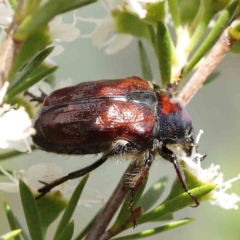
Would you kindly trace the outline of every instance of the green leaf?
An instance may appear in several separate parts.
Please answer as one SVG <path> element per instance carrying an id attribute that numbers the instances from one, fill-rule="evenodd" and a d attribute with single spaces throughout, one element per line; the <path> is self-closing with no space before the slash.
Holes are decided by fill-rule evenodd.
<path id="1" fill-rule="evenodd" d="M 21 231 L 21 235 L 24 240 L 31 240 L 31 239 L 28 232 L 26 231 L 25 226 L 21 226 L 23 225 L 18 221 L 20 220 L 16 219 L 17 223 L 19 227 L 19 229 L 23 230 Z"/>
<path id="2" fill-rule="evenodd" d="M 33 14 L 32 14 L 25 18 L 23 22 L 21 23 L 14 36 L 14 39 L 21 42 L 26 40 L 32 33 L 39 29 L 46 27 L 49 22 L 56 16 L 67 11 L 73 10 L 73 9 L 81 7 L 91 3 L 95 2 L 95 0 L 57 0 L 59 1 L 54 0 L 50 0 L 46 2 Z"/>
<path id="3" fill-rule="evenodd" d="M 159 65 L 160 73 L 161 75 L 162 85 L 163 89 L 170 81 L 171 79 L 171 75 L 172 55 L 172 47 L 171 38 L 166 26 L 162 22 L 158 22 L 157 27 L 157 54 Z"/>
<path id="4" fill-rule="evenodd" d="M 169 221 L 173 219 L 173 214 L 172 213 L 167 215 L 166 215 L 162 217 L 157 218 L 151 221 L 154 222 L 165 221 Z"/>
<path id="5" fill-rule="evenodd" d="M 15 74 L 23 68 L 23 66 L 27 64 L 30 60 L 32 58 L 49 44 L 51 43 L 51 39 L 47 29 L 42 29 L 37 31 L 28 38 L 26 40 L 23 44 L 15 60 L 11 69 L 9 80 L 11 81 Z"/>
<path id="6" fill-rule="evenodd" d="M 7 201 L 3 201 L 4 210 L 5 210 L 7 217 L 10 228 L 13 231 L 19 229 L 19 227 L 17 223 L 17 221 L 10 207 L 6 202 Z M 20 240 L 20 236 L 18 235 L 13 239 L 18 240 Z"/>
<path id="7" fill-rule="evenodd" d="M 68 240 L 72 239 L 73 234 L 74 230 L 74 221 L 72 221 L 68 223 L 66 227 L 62 230 L 61 234 L 58 236 L 57 240 Z"/>
<path id="8" fill-rule="evenodd" d="M 149 29 L 149 24 L 148 24 L 139 18 L 139 17 L 128 12 L 115 10 L 112 13 L 115 20 L 115 29 L 116 33 L 130 34 L 138 38 L 144 38 L 149 41 L 150 44 L 152 44 L 152 33 L 150 27 Z"/>
<path id="9" fill-rule="evenodd" d="M 39 7 L 40 3 L 41 5 L 41 0 L 26 0 L 24 5 L 24 9 L 23 10 L 25 14 L 26 15 L 30 13 L 30 14 L 36 12 L 36 11 Z"/>
<path id="10" fill-rule="evenodd" d="M 161 2 L 149 3 L 146 6 L 147 14 L 145 19 L 154 23 L 156 23 L 160 21 L 164 21 L 164 19 L 166 15 L 167 4 L 165 3 L 168 1 L 159 1 Z"/>
<path id="11" fill-rule="evenodd" d="M 43 230 L 47 230 L 50 225 L 51 224 L 55 221 L 60 214 L 66 207 L 68 203 L 68 202 L 59 191 L 55 191 L 53 192 L 48 194 L 41 198 L 36 201 L 39 213 L 40 219 L 42 223 L 42 228 Z M 39 194 L 37 194 L 33 197 L 35 197 Z"/>
<path id="12" fill-rule="evenodd" d="M 19 182 L 20 194 L 21 200 L 28 228 L 31 238 L 35 240 L 44 240 L 44 235 L 39 214 L 37 207 L 36 202 L 30 190 L 26 184 L 20 179 L 19 178 Z"/>
<path id="13" fill-rule="evenodd" d="M 141 198 L 138 204 L 143 208 L 144 212 L 148 211 L 159 199 L 164 191 L 167 184 L 168 179 L 166 177 L 162 177 L 164 178 L 161 178 L 153 184 Z"/>
<path id="14" fill-rule="evenodd" d="M 192 24 L 194 19 L 196 16 L 200 7 L 200 0 L 195 0 L 193 1 L 177 1 L 178 6 L 179 9 L 180 19 L 183 26 L 188 24 L 190 23 Z M 177 2 L 176 1 L 176 0 L 168 0 L 168 2 Z M 170 11 L 172 15 L 171 7 L 172 6 L 170 6 Z M 169 5 L 171 4 L 169 3 Z"/>
<path id="15" fill-rule="evenodd" d="M 153 79 L 153 77 L 150 64 L 149 61 L 146 51 L 141 41 L 138 41 L 138 46 L 140 58 L 141 67 L 142 71 L 142 75 L 145 81 L 146 80 L 152 81 Z"/>
<path id="16" fill-rule="evenodd" d="M 11 83 L 8 90 L 7 95 L 13 96 L 12 92 L 14 93 L 16 87 L 17 89 L 20 84 L 24 84 L 24 81 L 26 81 L 28 76 L 37 68 L 52 51 L 55 48 L 53 47 L 48 47 L 41 52 L 25 67 L 21 72 L 17 74 Z M 7 97 L 6 98 L 7 100 Z"/>
<path id="17" fill-rule="evenodd" d="M 15 85 L 15 86 L 12 90 L 7 93 L 5 97 L 5 101 L 8 101 L 13 98 L 13 97 L 26 90 L 38 82 L 54 72 L 58 69 L 58 66 L 48 66 L 44 64 L 41 64 L 31 73 L 25 81 L 21 81 L 19 84 Z"/>
<path id="18" fill-rule="evenodd" d="M 44 3 L 35 13 L 30 15 L 26 17 L 25 18 L 20 25 L 14 35 L 14 39 L 21 42 L 25 41 L 30 35 L 39 29 L 47 27 L 47 25 L 51 19 L 52 19 L 61 12 L 61 10 L 64 0 L 60 0 L 56 1 L 52 0 L 50 0 Z"/>
<path id="19" fill-rule="evenodd" d="M 12 7 L 14 11 L 16 11 L 18 6 L 17 0 L 9 0 L 9 2 Z"/>
<path id="20" fill-rule="evenodd" d="M 88 174 L 84 176 L 78 185 L 73 194 L 63 215 L 61 220 L 58 226 L 55 234 L 54 239 L 55 240 L 59 237 L 62 232 L 64 228 L 69 222 L 76 207 L 82 192 L 85 185 L 88 179 L 89 175 L 90 174 Z"/>
<path id="21" fill-rule="evenodd" d="M 15 230 L 5 234 L 1 236 L 0 237 L 1 240 L 10 240 L 17 236 L 21 233 L 21 229 L 17 229 L 19 230 Z M 15 239 L 17 239 L 16 237 Z"/>
<path id="22" fill-rule="evenodd" d="M 203 36 L 211 20 L 214 16 L 214 15 L 211 11 L 205 10 L 207 11 L 203 11 L 202 15 L 199 22 L 198 23 L 194 32 L 192 36 L 186 49 L 186 53 L 190 54 L 199 42 Z"/>
<path id="23" fill-rule="evenodd" d="M 196 16 L 196 17 L 198 21 L 194 21 L 194 22 L 191 27 L 190 33 L 193 32 L 192 38 L 191 38 L 188 46 L 186 50 L 189 54 L 194 49 L 204 34 L 211 20 L 212 19 L 213 19 L 215 14 L 220 11 L 224 8 L 229 4 L 230 0 L 202 0 L 201 3 L 199 12 Z M 199 14 L 200 16 L 197 15 Z"/>
<path id="24" fill-rule="evenodd" d="M 99 0 L 73 0 L 63 6 L 61 10 L 61 13 L 64 13 L 72 10 L 77 9 L 90 4 L 93 3 L 97 2 Z"/>
<path id="25" fill-rule="evenodd" d="M 121 237 L 115 238 L 112 239 L 114 240 L 128 240 L 139 239 L 149 237 L 160 233 L 166 231 L 176 228 L 189 223 L 193 221 L 195 219 L 187 218 L 185 219 L 184 219 L 170 223 L 164 225 L 156 228 L 145 230 L 145 231 L 134 234 L 129 235 Z"/>
<path id="26" fill-rule="evenodd" d="M 229 3 L 232 0 L 202 0 L 202 2 L 205 8 L 209 10 L 210 11 L 211 11 L 215 14 L 220 11 L 224 9 Z"/>
<path id="27" fill-rule="evenodd" d="M 212 29 L 199 48 L 198 48 L 193 56 L 189 62 L 186 66 L 183 73 L 182 80 L 184 79 L 201 59 L 203 57 L 204 57 L 213 46 L 219 38 L 223 31 L 226 27 L 228 24 L 238 5 L 238 0 L 233 2 L 222 12 L 216 23 Z"/>
<path id="28" fill-rule="evenodd" d="M 178 1 L 174 0 L 168 0 L 169 11 L 171 14 L 171 16 L 173 21 L 175 32 L 181 25 L 181 21 L 179 9 L 178 5 Z M 192 4 L 190 3 L 188 2 L 188 4 Z M 192 2 L 191 0 L 190 2 Z"/>
<path id="29" fill-rule="evenodd" d="M 110 227 L 109 231 L 114 232 L 118 231 L 119 227 L 126 221 L 127 221 L 130 215 L 129 204 L 129 197 L 128 195 L 125 199 L 124 203 L 122 205 L 121 209 L 115 222 L 111 228 Z M 145 189 L 149 174 L 147 174 L 147 175 L 144 180 L 145 180 L 145 182 L 141 184 L 136 193 L 134 197 L 133 210 L 138 204 L 139 200 L 141 197 L 144 190 Z"/>
<path id="30" fill-rule="evenodd" d="M 172 199 L 165 202 L 157 207 L 153 210 L 141 216 L 138 220 L 138 224 L 140 224 L 152 221 L 157 218 L 162 217 L 177 211 L 192 204 L 193 202 L 192 198 L 190 198 L 188 194 L 185 192 Z M 205 185 L 192 189 L 190 189 L 191 193 L 198 199 L 199 199 L 207 194 L 213 190 L 216 186 L 215 184 L 205 184 Z"/>

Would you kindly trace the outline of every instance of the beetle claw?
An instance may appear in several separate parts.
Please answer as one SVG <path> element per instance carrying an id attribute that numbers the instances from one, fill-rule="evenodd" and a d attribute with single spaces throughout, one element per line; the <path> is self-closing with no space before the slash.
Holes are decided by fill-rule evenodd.
<path id="1" fill-rule="evenodd" d="M 38 182 L 46 186 L 47 184 L 48 186 L 48 183 L 40 180 Z"/>
<path id="2" fill-rule="evenodd" d="M 38 90 L 41 92 L 41 95 L 42 96 L 38 97 L 37 96 L 33 94 L 28 91 L 25 91 L 24 94 L 25 96 L 29 96 L 31 97 L 30 101 L 33 102 L 43 103 L 45 98 L 47 97 L 47 93 L 46 95 L 41 89 Z"/>

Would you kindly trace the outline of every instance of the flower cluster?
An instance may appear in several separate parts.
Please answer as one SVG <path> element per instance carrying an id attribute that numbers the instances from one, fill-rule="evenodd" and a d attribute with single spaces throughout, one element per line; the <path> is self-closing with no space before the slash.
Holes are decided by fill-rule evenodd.
<path id="1" fill-rule="evenodd" d="M 220 166 L 212 163 L 207 169 L 201 168 L 201 159 L 202 155 L 196 152 L 195 148 L 191 157 L 187 157 L 179 148 L 177 152 L 179 159 L 183 160 L 186 164 L 185 165 L 186 169 L 184 170 L 191 173 L 195 177 L 198 182 L 202 183 L 211 183 L 216 184 L 216 188 L 212 191 L 206 196 L 203 198 L 208 200 L 211 204 L 219 206 L 225 209 L 238 209 L 237 203 L 240 202 L 240 197 L 234 193 L 228 194 L 226 191 L 231 188 L 233 182 L 240 180 L 240 174 L 236 177 L 227 181 L 224 181 L 223 174 L 219 172 Z M 200 137 L 203 132 L 201 129 L 196 139 L 196 144 L 199 144 Z"/>
<path id="2" fill-rule="evenodd" d="M 0 109 L 0 133 L 1 131 L 0 140 L 0 148 L 5 149 L 15 149 L 22 152 L 29 151 L 30 153 L 31 149 L 30 144 L 31 144 L 31 140 L 30 136 L 35 133 L 35 130 L 31 127 L 32 123 L 32 122 L 28 114 L 23 107 L 22 107 L 15 109 L 9 105 L 5 104 Z"/>
<path id="3" fill-rule="evenodd" d="M 115 10 L 122 11 L 126 10 L 137 15 L 141 19 L 145 18 L 147 14 L 146 5 L 148 3 L 155 3 L 164 1 L 162 0 L 122 0 L 118 1 L 114 0 L 108 0 L 102 1 L 102 5 L 103 5 L 107 12 L 107 16 L 103 19 L 86 19 L 79 17 L 77 17 L 78 20 L 84 22 L 88 22 L 96 24 L 97 26 L 92 34 L 86 36 L 92 38 L 92 42 L 94 46 L 96 46 L 101 49 L 101 48 L 105 48 L 105 53 L 109 55 L 113 54 L 123 49 L 129 45 L 134 38 L 131 34 L 125 34 L 121 33 L 121 34 L 116 33 L 116 21 L 113 13 Z"/>

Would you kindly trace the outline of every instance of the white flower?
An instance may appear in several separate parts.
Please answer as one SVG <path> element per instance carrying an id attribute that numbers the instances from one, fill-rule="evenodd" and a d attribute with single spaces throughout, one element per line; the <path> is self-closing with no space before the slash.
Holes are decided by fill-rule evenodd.
<path id="1" fill-rule="evenodd" d="M 32 123 L 30 118 L 28 114 L 22 106 L 18 109 L 14 109 L 12 108 L 8 105 L 4 105 L 0 110 L 1 115 L 0 118 L 0 148 L 5 149 L 15 149 L 22 152 L 29 151 L 30 153 L 31 149 L 30 144 L 31 144 L 31 140 L 30 136 L 35 132 L 33 128 L 31 127 Z"/>
<path id="2" fill-rule="evenodd" d="M 63 172 L 61 168 L 53 164 L 49 163 L 39 163 L 41 164 L 34 165 L 30 167 L 27 171 L 23 170 L 21 170 L 18 172 L 14 171 L 12 176 L 11 174 L 10 174 L 6 171 L 0 166 L 0 171 L 7 177 L 8 177 L 11 182 L 6 182 L 0 183 L 0 190 L 13 193 L 14 192 L 19 192 L 19 178 L 23 180 L 31 189 L 33 192 L 37 192 L 37 190 L 43 186 L 39 181 L 40 180 L 44 182 L 48 183 L 54 180 L 63 176 Z M 53 191 L 57 191 L 64 192 L 66 187 L 69 183 L 67 182 L 65 183 L 60 185 L 54 188 Z"/>
<path id="3" fill-rule="evenodd" d="M 0 190 L 7 192 L 14 193 L 19 193 L 19 178 L 23 180 L 30 188 L 33 192 L 37 193 L 37 190 L 43 186 L 39 181 L 40 180 L 44 182 L 49 183 L 55 180 L 64 176 L 63 171 L 60 167 L 54 164 L 50 163 L 41 163 L 32 166 L 26 171 L 21 169 L 18 173 L 15 171 L 12 176 L 0 166 L 0 170 L 5 176 L 9 178 L 10 182 L 0 182 Z M 83 192 L 79 201 L 77 205 L 82 205 L 86 207 L 90 207 L 96 203 L 102 203 L 103 199 L 99 193 L 95 190 L 89 189 L 84 188 Z M 74 186 L 70 186 L 70 182 L 68 181 L 52 189 L 51 192 L 59 191 L 65 198 L 70 199 L 72 192 L 75 188 Z"/>
<path id="4" fill-rule="evenodd" d="M 132 35 L 128 34 L 122 34 L 116 33 L 116 25 L 115 20 L 112 14 L 113 10 L 120 10 L 118 11 L 128 10 L 128 11 L 138 15 L 141 19 L 146 17 L 147 12 L 145 8 L 147 3 L 154 3 L 164 1 L 162 0 L 109 0 L 101 2 L 103 6 L 106 10 L 108 14 L 104 19 L 93 19 L 95 18 L 86 19 L 79 17 L 76 18 L 83 22 L 95 23 L 97 26 L 91 35 L 82 35 L 83 39 L 84 37 L 88 38 L 91 37 L 94 46 L 101 48 L 105 48 L 105 53 L 109 55 L 113 54 L 123 49 L 130 44 L 133 39 L 134 39 Z"/>
<path id="5" fill-rule="evenodd" d="M 96 46 L 101 49 L 101 48 L 105 48 L 105 53 L 109 55 L 113 54 L 121 50 L 127 46 L 133 40 L 133 36 L 132 36 L 128 34 L 116 34 L 115 31 L 115 20 L 112 15 L 112 11 L 117 9 L 120 10 L 122 9 L 123 1 L 118 1 L 114 2 L 115 1 L 110 1 L 107 1 L 107 6 L 105 6 L 106 11 L 107 9 L 108 15 L 104 18 L 106 19 L 86 19 L 79 17 L 77 17 L 77 19 L 83 22 L 88 22 L 96 24 L 97 26 L 91 35 L 83 36 L 83 37 L 92 38 L 93 45 Z"/>
<path id="6" fill-rule="evenodd" d="M 49 56 L 49 57 L 53 57 L 58 55 L 62 53 L 64 51 L 64 47 L 61 45 L 56 43 L 65 42 L 72 42 L 78 38 L 80 34 L 79 28 L 75 27 L 76 22 L 76 18 L 74 14 L 74 22 L 71 24 L 67 24 L 62 22 L 62 15 L 57 15 L 49 24 L 49 28 L 50 34 L 52 38 L 53 42 L 53 44 L 55 47 L 53 51 Z"/>
<path id="7" fill-rule="evenodd" d="M 179 156 L 186 164 L 186 169 L 200 181 L 208 183 L 210 182 L 217 185 L 215 189 L 208 194 L 209 200 L 210 198 L 209 202 L 214 205 L 217 205 L 225 209 L 238 209 L 237 203 L 240 202 L 240 197 L 234 193 L 230 194 L 226 193 L 227 190 L 231 188 L 231 183 L 240 179 L 240 174 L 236 177 L 230 180 L 224 182 L 223 175 L 223 173 L 219 173 L 220 166 L 218 165 L 211 164 L 209 168 L 205 169 L 204 170 L 201 166 L 201 155 L 199 154 L 194 150 L 192 155 L 191 157 L 187 157 L 183 154 Z M 200 132 L 196 139 L 196 143 L 198 143 L 199 142 L 200 136 L 203 132 L 204 131 L 200 131 Z"/>

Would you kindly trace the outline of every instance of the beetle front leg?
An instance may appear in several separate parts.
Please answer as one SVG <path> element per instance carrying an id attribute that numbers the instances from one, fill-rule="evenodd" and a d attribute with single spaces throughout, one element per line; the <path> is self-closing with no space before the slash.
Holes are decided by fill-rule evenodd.
<path id="1" fill-rule="evenodd" d="M 37 96 L 33 94 L 28 91 L 26 91 L 24 92 L 24 96 L 29 96 L 31 97 L 30 102 L 32 102 L 43 103 L 45 98 L 47 97 L 47 94 L 45 93 L 40 89 L 38 90 L 41 92 L 41 96 L 39 97 L 37 97 Z"/>
<path id="2" fill-rule="evenodd" d="M 183 172 L 181 167 L 175 154 L 169 149 L 164 145 L 163 146 L 162 144 L 161 149 L 159 149 L 159 153 L 162 157 L 166 159 L 172 163 L 173 163 L 175 170 L 177 174 L 179 180 L 182 184 L 183 189 L 187 192 L 190 197 L 192 198 L 196 205 L 192 207 L 196 207 L 200 204 L 197 198 L 193 196 L 193 195 L 189 190 L 186 183 L 184 172 Z"/>
<path id="3" fill-rule="evenodd" d="M 153 159 L 153 154 L 150 152 L 149 152 L 146 161 L 145 159 L 145 164 L 143 170 L 142 168 L 141 173 L 138 177 L 134 184 L 131 188 L 131 192 L 129 196 L 130 200 L 129 201 L 129 206 L 133 223 L 135 229 L 136 225 L 136 219 L 134 215 L 133 208 L 133 203 L 134 197 L 136 193 L 137 190 L 142 183 L 142 182 L 148 173 L 152 163 Z"/>

